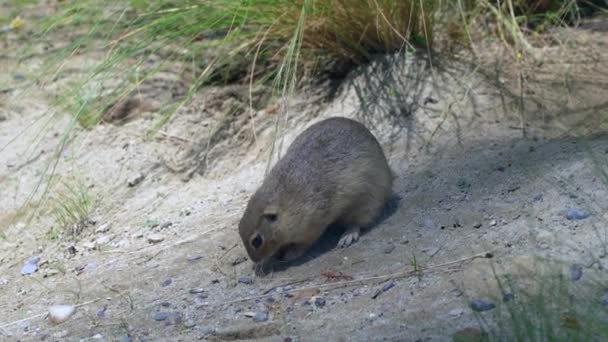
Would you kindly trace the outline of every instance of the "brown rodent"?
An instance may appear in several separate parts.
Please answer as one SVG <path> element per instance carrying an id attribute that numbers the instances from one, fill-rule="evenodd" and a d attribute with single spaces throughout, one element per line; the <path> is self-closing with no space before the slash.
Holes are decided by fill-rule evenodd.
<path id="1" fill-rule="evenodd" d="M 249 256 L 259 269 L 273 258 L 288 261 L 295 259 L 308 250 L 332 223 L 347 227 L 338 244 L 344 248 L 357 240 L 361 229 L 373 223 L 383 209 L 392 192 L 393 175 L 380 145 L 374 136 L 363 124 L 347 118 L 333 117 L 311 125 L 296 138 L 285 154 L 272 169 L 249 201 L 239 225 L 239 233 Z"/>

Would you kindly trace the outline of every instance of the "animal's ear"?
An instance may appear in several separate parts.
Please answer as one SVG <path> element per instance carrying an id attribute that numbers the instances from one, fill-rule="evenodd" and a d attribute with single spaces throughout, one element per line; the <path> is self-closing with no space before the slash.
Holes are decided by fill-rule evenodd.
<path id="1" fill-rule="evenodd" d="M 267 206 L 262 215 L 263 218 L 269 222 L 272 223 L 278 220 L 278 207 L 274 205 L 270 205 L 268 206 Z"/>

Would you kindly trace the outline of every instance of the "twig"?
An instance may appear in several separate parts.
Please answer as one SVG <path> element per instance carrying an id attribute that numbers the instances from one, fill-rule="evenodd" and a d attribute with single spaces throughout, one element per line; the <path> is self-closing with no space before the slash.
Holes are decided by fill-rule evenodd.
<path id="1" fill-rule="evenodd" d="M 194 144 L 198 143 L 194 141 L 193 140 L 175 135 L 171 134 L 161 130 L 158 130 L 157 132 L 166 137 L 181 141 L 186 142 L 193 144 Z"/>
<path id="2" fill-rule="evenodd" d="M 18 320 L 0 325 L 0 329 L 2 329 L 19 323 L 46 316 L 49 313 L 45 312 L 28 317 Z M 73 307 L 77 308 L 97 302 L 98 301 L 102 298 L 98 298 L 93 300 L 76 305 Z"/>
<path id="3" fill-rule="evenodd" d="M 307 278 L 301 279 L 293 281 L 279 285 L 274 286 L 268 289 L 261 294 L 266 295 L 267 295 L 274 290 L 279 287 L 284 287 L 300 283 L 307 281 L 313 278 L 309 277 Z"/>
<path id="4" fill-rule="evenodd" d="M 403 278 L 417 274 L 422 270 L 433 270 L 473 260 L 479 258 L 492 258 L 492 251 L 485 251 L 487 252 L 480 253 L 453 261 L 441 264 L 413 270 L 397 272 L 395 273 L 377 276 L 367 277 L 347 281 L 316 285 L 308 287 L 294 289 L 284 292 L 290 293 L 309 290 L 348 286 L 371 281 Z M 252 296 L 215 304 L 215 306 L 222 306 L 246 301 L 263 298 L 269 296 L 269 292 L 265 291 L 262 295 Z"/>

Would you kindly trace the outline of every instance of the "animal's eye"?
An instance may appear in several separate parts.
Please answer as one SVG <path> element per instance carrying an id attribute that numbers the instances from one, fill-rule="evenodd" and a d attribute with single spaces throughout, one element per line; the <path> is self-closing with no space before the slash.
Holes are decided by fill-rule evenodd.
<path id="1" fill-rule="evenodd" d="M 272 223 L 276 221 L 277 221 L 278 217 L 277 214 L 272 214 L 266 213 L 268 214 L 264 214 L 264 218 L 268 221 Z"/>
<path id="2" fill-rule="evenodd" d="M 255 235 L 251 240 L 251 245 L 255 248 L 257 249 L 260 248 L 263 243 L 263 239 L 260 234 L 255 234 Z"/>

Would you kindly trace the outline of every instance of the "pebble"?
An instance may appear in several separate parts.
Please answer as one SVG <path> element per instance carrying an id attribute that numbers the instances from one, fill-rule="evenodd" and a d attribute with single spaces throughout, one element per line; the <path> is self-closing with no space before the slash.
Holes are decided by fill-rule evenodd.
<path id="1" fill-rule="evenodd" d="M 261 311 L 254 313 L 253 320 L 255 322 L 264 322 L 268 320 L 269 318 L 269 313 L 265 311 Z"/>
<path id="2" fill-rule="evenodd" d="M 452 309 L 448 314 L 449 316 L 457 318 L 458 317 L 462 316 L 464 314 L 464 310 L 460 308 L 455 308 L 457 309 Z"/>
<path id="3" fill-rule="evenodd" d="M 23 275 L 27 275 L 35 273 L 38 269 L 38 264 L 40 260 L 40 257 L 36 256 L 34 256 L 27 260 L 23 267 L 22 266 L 21 273 Z"/>
<path id="4" fill-rule="evenodd" d="M 169 318 L 169 314 L 166 312 L 156 312 L 154 316 L 154 320 L 157 321 L 164 321 Z"/>
<path id="5" fill-rule="evenodd" d="M 577 208 L 570 208 L 566 210 L 566 219 L 569 220 L 582 220 L 588 218 L 591 214 L 583 209 Z"/>
<path id="6" fill-rule="evenodd" d="M 20 73 L 15 73 L 13 77 L 15 78 L 13 79 L 20 80 L 25 79 L 25 75 Z"/>
<path id="7" fill-rule="evenodd" d="M 313 297 L 314 299 L 314 301 L 313 301 L 316 307 L 321 308 L 325 307 L 326 301 L 323 297 Z"/>
<path id="8" fill-rule="evenodd" d="M 165 279 L 165 280 L 161 282 L 160 286 L 162 287 L 166 287 L 172 284 L 173 281 L 172 278 L 169 278 Z"/>
<path id="9" fill-rule="evenodd" d="M 389 282 L 385 284 L 384 284 L 382 288 L 376 291 L 372 297 L 372 299 L 376 299 L 380 294 L 387 291 L 395 286 L 395 283 L 393 282 Z"/>
<path id="10" fill-rule="evenodd" d="M 52 323 L 57 324 L 64 322 L 76 311 L 75 307 L 68 305 L 56 305 L 49 308 L 48 313 L 48 318 Z"/>
<path id="11" fill-rule="evenodd" d="M 165 222 L 160 225 L 160 229 L 165 229 L 173 225 L 173 223 L 171 222 Z"/>
<path id="12" fill-rule="evenodd" d="M 482 223 L 478 222 L 474 223 L 473 227 L 477 229 L 481 228 L 482 227 Z"/>
<path id="13" fill-rule="evenodd" d="M 247 276 L 243 276 L 238 279 L 238 282 L 243 284 L 250 285 L 254 283 L 254 282 L 253 278 Z"/>
<path id="14" fill-rule="evenodd" d="M 192 294 L 199 294 L 204 292 L 204 289 L 202 288 L 193 288 L 188 291 Z"/>
<path id="15" fill-rule="evenodd" d="M 149 243 L 158 243 L 162 242 L 165 238 L 162 234 L 153 233 L 149 235 L 148 235 L 147 239 Z"/>
<path id="16" fill-rule="evenodd" d="M 134 187 L 139 184 L 144 180 L 145 176 L 144 174 L 140 172 L 130 177 L 127 183 L 129 187 Z"/>
<path id="17" fill-rule="evenodd" d="M 0 286 L 4 286 L 8 284 L 9 282 L 8 280 L 4 278 L 0 278 Z"/>
<path id="18" fill-rule="evenodd" d="M 572 264 L 570 267 L 570 278 L 572 282 L 576 282 L 576 281 L 580 280 L 583 274 L 583 266 L 580 264 Z"/>
<path id="19" fill-rule="evenodd" d="M 105 233 L 109 231 L 110 227 L 110 225 L 106 223 L 107 224 L 100 225 L 95 231 L 95 233 Z"/>
<path id="20" fill-rule="evenodd" d="M 192 256 L 187 258 L 187 261 L 190 262 L 194 262 L 199 260 L 203 258 L 202 257 L 201 255 L 195 255 L 197 256 Z"/>
<path id="21" fill-rule="evenodd" d="M 125 335 L 121 337 L 120 342 L 132 342 L 132 338 L 128 335 Z"/>
<path id="22" fill-rule="evenodd" d="M 491 301 L 483 299 L 473 299 L 470 304 L 472 309 L 473 310 L 479 312 L 491 310 L 495 308 L 495 304 Z"/>
<path id="23" fill-rule="evenodd" d="M 495 220 L 491 220 L 490 222 L 490 226 L 496 226 L 497 225 L 497 221 Z"/>
<path id="24" fill-rule="evenodd" d="M 105 317 L 105 313 L 107 309 L 107 307 L 105 306 L 100 308 L 99 308 L 96 313 L 96 314 L 98 318 L 102 318 Z"/>
<path id="25" fill-rule="evenodd" d="M 390 243 L 385 247 L 384 252 L 385 254 L 389 254 L 393 252 L 396 247 L 393 243 Z"/>
<path id="26" fill-rule="evenodd" d="M 505 303 L 513 300 L 514 298 L 514 294 L 512 293 L 506 293 L 504 294 L 503 295 L 503 302 L 505 302 Z"/>
<path id="27" fill-rule="evenodd" d="M 543 196 L 542 194 L 538 194 L 534 196 L 533 199 L 534 202 L 539 202 L 543 201 Z"/>

